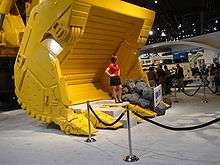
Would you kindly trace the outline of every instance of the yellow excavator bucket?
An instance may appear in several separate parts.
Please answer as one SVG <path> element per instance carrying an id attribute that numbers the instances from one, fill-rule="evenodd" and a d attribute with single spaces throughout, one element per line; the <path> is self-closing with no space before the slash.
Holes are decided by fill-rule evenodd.
<path id="1" fill-rule="evenodd" d="M 145 74 L 143 74 L 141 67 L 138 61 L 138 50 L 145 44 L 154 19 L 155 13 L 147 9 L 143 8 L 118 0 L 47 0 L 38 5 L 32 10 L 15 64 L 15 83 L 17 96 L 24 109 L 34 117 L 49 123 L 53 122 L 59 125 L 65 133 L 68 127 L 68 133 L 77 134 L 86 134 L 84 130 L 88 127 L 82 115 L 77 114 L 70 110 L 71 105 L 90 101 L 110 98 L 109 93 L 109 81 L 104 72 L 110 61 L 112 55 L 118 55 L 118 62 L 121 69 L 121 75 L 122 81 L 129 79 L 143 79 L 147 81 Z"/>

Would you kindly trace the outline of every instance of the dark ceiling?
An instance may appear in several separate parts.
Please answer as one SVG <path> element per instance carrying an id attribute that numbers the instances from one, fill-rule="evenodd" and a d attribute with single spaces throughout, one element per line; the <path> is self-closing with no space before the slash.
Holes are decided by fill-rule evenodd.
<path id="1" fill-rule="evenodd" d="M 148 38 L 148 44 L 166 41 L 174 40 L 178 40 L 195 36 L 220 30 L 220 0 L 122 0 L 124 1 L 138 5 L 155 11 L 156 12 L 156 16 L 152 30 L 153 34 Z M 17 0 L 17 4 L 20 10 L 22 16 L 25 21 L 25 13 L 24 11 L 25 7 L 24 3 L 31 0 Z"/>
<path id="2" fill-rule="evenodd" d="M 156 16 L 153 28 L 152 27 L 153 35 L 149 36 L 148 44 L 172 40 L 178 40 L 195 36 L 220 30 L 220 0 L 159 0 L 155 3 L 156 0 L 122 0 L 131 3 L 150 9 L 154 10 L 156 12 Z M 163 36 L 161 35 L 163 32 Z"/>

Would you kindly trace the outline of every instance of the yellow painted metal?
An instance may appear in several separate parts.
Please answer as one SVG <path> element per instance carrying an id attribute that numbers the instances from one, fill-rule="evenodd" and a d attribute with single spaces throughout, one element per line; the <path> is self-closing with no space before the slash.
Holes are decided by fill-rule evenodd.
<path id="1" fill-rule="evenodd" d="M 168 104 L 161 100 L 160 103 L 160 104 L 164 106 L 168 109 L 169 108 L 171 108 L 171 105 Z"/>
<path id="2" fill-rule="evenodd" d="M 148 108 L 146 109 L 141 107 L 137 105 L 130 104 L 129 107 L 129 109 L 132 109 L 130 110 L 139 114 L 144 117 L 147 117 L 152 118 L 156 116 L 158 114 L 152 111 Z"/>
<path id="3" fill-rule="evenodd" d="M 47 0 L 27 0 L 25 3 L 25 9 L 26 17 L 26 21 L 28 21 L 30 14 L 34 7 L 39 4 Z"/>
<path id="4" fill-rule="evenodd" d="M 13 0 L 0 0 L 0 13 L 3 14 L 8 14 L 11 8 L 11 7 Z"/>
<path id="5" fill-rule="evenodd" d="M 49 0 L 43 2 L 32 10 L 28 23 L 16 61 L 15 66 L 15 79 L 16 93 L 23 108 L 34 117 L 47 122 L 53 122 L 59 125 L 64 132 L 75 134 L 87 134 L 86 130 L 87 126 L 85 117 L 72 111 L 69 106 L 83 102 L 110 98 L 109 91 L 108 77 L 104 73 L 105 69 L 108 65 L 112 55 L 117 55 L 119 64 L 121 68 L 121 75 L 122 81 L 129 79 L 138 79 L 142 78 L 148 81 L 142 70 L 138 61 L 138 50 L 143 46 L 146 41 L 154 19 L 155 13 L 147 9 L 143 8 L 118 0 Z M 96 132 L 94 127 L 93 132 Z"/>
<path id="6" fill-rule="evenodd" d="M 25 26 L 20 15 L 14 15 L 8 14 L 7 16 L 6 14 L 3 25 L 4 39 L 7 46 L 8 47 L 19 47 L 22 39 L 25 28 Z"/>
<path id="7" fill-rule="evenodd" d="M 1 14 L 5 15 L 1 18 L 3 19 L 2 29 L 0 29 L 0 57 L 6 56 L 15 57 L 16 57 L 23 35 L 25 28 L 25 26 L 19 13 L 14 1 L 12 0 L 0 0 L 0 14 Z M 12 11 L 14 12 L 10 12 L 10 9 L 14 10 Z"/>
<path id="8" fill-rule="evenodd" d="M 123 126 L 123 122 L 122 124 L 120 121 L 112 126 L 108 126 L 104 125 L 98 121 L 96 117 L 92 114 L 91 117 L 91 121 L 94 127 L 99 128 L 113 128 L 115 129 Z M 115 120 L 115 118 L 99 110 L 95 110 L 95 112 L 99 117 L 100 119 L 106 123 L 113 123 Z M 85 116 L 87 119 L 88 115 L 87 111 L 86 110 Z"/>

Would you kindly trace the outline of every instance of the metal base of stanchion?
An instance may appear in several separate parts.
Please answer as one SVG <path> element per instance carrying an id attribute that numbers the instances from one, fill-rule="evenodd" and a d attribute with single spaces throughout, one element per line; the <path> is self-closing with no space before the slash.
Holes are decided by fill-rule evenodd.
<path id="1" fill-rule="evenodd" d="M 89 138 L 84 141 L 90 143 L 91 143 L 96 141 L 97 140 L 93 138 Z"/>
<path id="2" fill-rule="evenodd" d="M 208 99 L 206 98 L 202 98 L 204 99 L 200 102 L 204 103 L 208 103 Z"/>
<path id="3" fill-rule="evenodd" d="M 133 155 L 131 156 L 129 155 L 125 157 L 124 160 L 124 161 L 129 162 L 134 162 L 139 160 L 139 158 L 137 156 Z"/>

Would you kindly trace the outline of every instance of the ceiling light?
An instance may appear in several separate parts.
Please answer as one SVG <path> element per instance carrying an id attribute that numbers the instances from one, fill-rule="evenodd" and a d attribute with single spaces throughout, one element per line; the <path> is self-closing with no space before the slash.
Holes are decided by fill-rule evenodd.
<path id="1" fill-rule="evenodd" d="M 215 26 L 214 28 L 215 32 L 217 29 Z"/>
<path id="2" fill-rule="evenodd" d="M 196 29 L 193 29 L 194 32 L 196 32 Z"/>
<path id="3" fill-rule="evenodd" d="M 151 31 L 153 30 L 149 31 L 149 35 L 153 35 L 153 31 Z"/>
<path id="4" fill-rule="evenodd" d="M 194 23 L 191 25 L 194 26 L 196 24 Z"/>
<path id="5" fill-rule="evenodd" d="M 186 31 L 182 30 L 182 34 L 183 33 Z"/>
<path id="6" fill-rule="evenodd" d="M 217 18 L 215 21 L 216 25 L 218 22 Z"/>
<path id="7" fill-rule="evenodd" d="M 180 23 L 178 27 L 180 29 L 182 26 Z"/>
<path id="8" fill-rule="evenodd" d="M 154 3 L 157 4 L 158 2 L 159 1 L 155 0 Z"/>
<path id="9" fill-rule="evenodd" d="M 162 37 L 165 37 L 166 35 L 163 31 L 161 34 Z"/>

